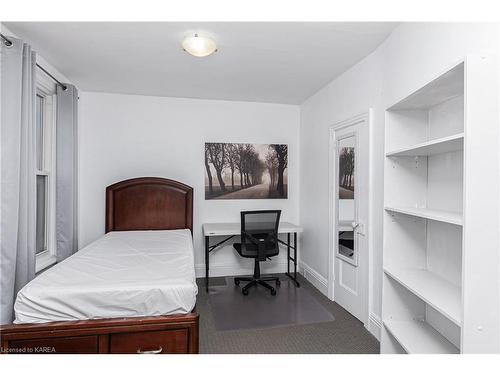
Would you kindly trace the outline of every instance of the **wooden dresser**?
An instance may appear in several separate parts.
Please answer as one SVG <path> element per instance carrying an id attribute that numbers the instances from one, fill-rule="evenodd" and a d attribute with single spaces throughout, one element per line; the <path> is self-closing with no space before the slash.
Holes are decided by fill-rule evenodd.
<path id="1" fill-rule="evenodd" d="M 175 316 L 147 317 L 140 319 L 136 318 L 128 319 L 110 319 L 34 324 L 26 324 L 1 326 L 1 352 L 5 354 L 44 354 L 48 353 L 73 354 L 96 354 L 100 353 L 121 354 L 198 354 L 198 325 L 199 315 L 194 313 Z"/>

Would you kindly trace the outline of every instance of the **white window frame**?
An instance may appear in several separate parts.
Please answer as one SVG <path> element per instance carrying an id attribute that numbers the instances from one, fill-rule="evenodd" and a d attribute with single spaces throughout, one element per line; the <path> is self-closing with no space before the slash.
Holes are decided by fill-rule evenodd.
<path id="1" fill-rule="evenodd" d="M 42 169 L 38 170 L 38 163 L 36 166 L 36 175 L 43 175 L 47 176 L 47 187 L 45 207 L 46 207 L 46 237 L 47 249 L 39 254 L 36 254 L 35 269 L 37 273 L 57 262 L 56 243 L 55 208 L 56 194 L 56 126 L 56 84 L 42 73 L 37 75 L 36 90 L 38 95 L 44 97 L 43 120 L 43 136 Z"/>

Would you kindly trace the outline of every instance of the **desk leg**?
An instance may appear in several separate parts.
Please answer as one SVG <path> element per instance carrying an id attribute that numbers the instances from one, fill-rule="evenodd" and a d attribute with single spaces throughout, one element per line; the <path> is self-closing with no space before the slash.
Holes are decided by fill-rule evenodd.
<path id="1" fill-rule="evenodd" d="M 206 291 L 208 294 L 209 282 L 209 236 L 205 236 L 205 265 L 206 273 L 205 277 L 206 287 Z"/>
<path id="2" fill-rule="evenodd" d="M 289 265 L 290 257 L 290 233 L 287 233 L 287 274 L 290 274 L 290 263 Z"/>
<path id="3" fill-rule="evenodd" d="M 293 259 L 290 255 L 291 242 L 290 239 L 290 234 L 288 234 L 287 241 L 287 271 L 286 275 L 291 279 L 292 279 L 296 286 L 296 287 L 300 287 L 300 283 L 297 280 L 297 251 L 298 247 L 297 234 L 295 231 L 294 236 L 294 245 L 293 247 L 294 251 L 294 255 Z M 294 272 L 293 276 L 291 275 L 290 270 L 290 263 L 289 265 L 290 260 L 292 260 L 294 264 Z"/>
<path id="4" fill-rule="evenodd" d="M 297 232 L 295 232 L 294 235 L 294 280 L 295 282 L 297 287 L 300 287 L 300 285 L 298 281 L 297 280 L 297 261 L 298 263 L 297 255 L 298 249 Z"/>

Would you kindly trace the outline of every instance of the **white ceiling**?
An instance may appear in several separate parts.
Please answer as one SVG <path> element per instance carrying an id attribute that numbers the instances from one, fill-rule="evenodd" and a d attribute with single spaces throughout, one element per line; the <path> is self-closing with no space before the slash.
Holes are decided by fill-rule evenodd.
<path id="1" fill-rule="evenodd" d="M 129 22 L 90 22 L 86 23 L 70 22 L 6 22 L 7 28 L 17 35 L 30 41 L 37 52 L 62 73 L 79 86 L 80 90 L 162 96 L 299 104 L 326 84 L 373 51 L 396 27 L 395 23 L 192 23 L 166 22 L 149 23 Z M 195 58 L 182 51 L 180 43 L 184 36 L 195 33 L 212 36 L 216 40 L 219 51 L 208 58 Z"/>

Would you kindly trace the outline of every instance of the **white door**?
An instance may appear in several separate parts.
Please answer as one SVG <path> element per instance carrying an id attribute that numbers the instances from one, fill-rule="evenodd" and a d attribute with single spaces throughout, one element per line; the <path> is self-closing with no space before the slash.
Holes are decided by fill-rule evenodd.
<path id="1" fill-rule="evenodd" d="M 342 122 L 331 128 L 330 151 L 331 210 L 332 216 L 330 229 L 331 247 L 330 265 L 333 285 L 331 298 L 361 321 L 366 324 L 368 320 L 368 247 L 367 231 L 368 217 L 368 179 L 369 175 L 368 150 L 369 116 L 365 115 Z"/>

